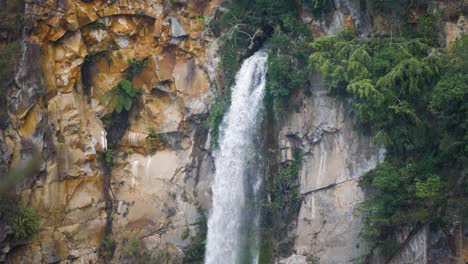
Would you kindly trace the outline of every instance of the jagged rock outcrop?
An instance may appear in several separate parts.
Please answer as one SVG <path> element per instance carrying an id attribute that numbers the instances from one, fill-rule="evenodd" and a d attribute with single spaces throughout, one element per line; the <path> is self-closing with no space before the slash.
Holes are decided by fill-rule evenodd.
<path id="1" fill-rule="evenodd" d="M 211 156 L 206 152 L 207 131 L 201 123 L 201 117 L 208 113 L 214 87 L 210 83 L 216 63 L 213 52 L 209 53 L 214 38 L 200 17 L 213 16 L 219 0 L 162 1 L 102 0 L 89 1 L 27 1 L 26 6 L 33 24 L 23 43 L 16 79 L 16 90 L 12 103 L 15 113 L 10 131 L 5 138 L 14 162 L 22 161 L 21 142 L 30 139 L 43 153 L 42 171 L 39 177 L 21 186 L 19 192 L 23 204 L 35 208 L 41 216 L 40 234 L 28 244 L 7 249 L 9 263 L 94 263 L 98 261 L 98 248 L 103 238 L 106 216 L 103 190 L 104 178 L 103 167 L 97 156 L 108 147 L 102 118 L 110 112 L 101 99 L 103 95 L 124 78 L 131 60 L 146 60 L 146 65 L 141 74 L 131 79 L 134 87 L 140 87 L 144 91 L 130 115 L 130 124 L 120 145 L 114 146 L 116 163 L 111 182 L 113 238 L 118 243 L 114 261 L 119 262 L 121 241 L 133 237 L 142 238 L 148 248 L 169 251 L 177 255 L 188 240 L 181 235 L 187 228 L 192 236 L 197 217 L 198 195 L 206 196 Z M 148 143 L 150 128 L 160 134 L 164 142 L 155 146 L 157 152 L 151 155 Z"/>

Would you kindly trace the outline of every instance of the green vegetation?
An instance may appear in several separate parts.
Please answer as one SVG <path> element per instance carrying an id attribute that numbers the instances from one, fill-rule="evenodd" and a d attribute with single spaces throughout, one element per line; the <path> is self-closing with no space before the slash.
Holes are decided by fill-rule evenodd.
<path id="1" fill-rule="evenodd" d="M 131 81 L 135 75 L 136 76 L 139 75 L 147 65 L 147 59 L 139 61 L 133 59 L 129 59 L 128 62 L 129 66 L 126 72 L 126 79 Z"/>
<path id="2" fill-rule="evenodd" d="M 106 236 L 101 242 L 99 246 L 99 254 L 106 260 L 107 260 L 111 259 L 114 253 L 116 245 L 114 240 L 109 236 Z"/>
<path id="3" fill-rule="evenodd" d="M 151 138 L 150 137 L 147 141 L 147 146 L 149 154 L 152 155 L 156 154 L 157 150 L 157 148 L 155 144 Z"/>
<path id="4" fill-rule="evenodd" d="M 312 43 L 313 53 L 310 57 L 311 66 L 322 73 L 331 94 L 341 97 L 353 98 L 352 105 L 359 127 L 365 132 L 372 134 L 377 142 L 383 143 L 387 151 L 385 161 L 361 179 L 361 185 L 371 191 L 361 206 L 366 215 L 364 233 L 366 239 L 383 253 L 391 254 L 396 246 L 396 234 L 405 227 L 412 227 L 422 224 L 431 223 L 441 225 L 451 217 L 466 209 L 468 189 L 466 178 L 468 142 L 468 71 L 467 63 L 468 37 L 464 36 L 453 48 L 447 50 L 431 48 L 432 41 L 430 36 L 424 39 L 393 37 L 368 40 L 358 39 L 347 31 L 336 37 L 320 37 Z M 450 207 L 456 210 L 445 210 Z"/>
<path id="5" fill-rule="evenodd" d="M 307 78 L 307 57 L 310 52 L 309 43 L 312 40 L 308 37 L 303 37 L 308 35 L 307 30 L 302 23 L 296 20 L 292 20 L 284 26 L 289 28 L 280 31 L 277 27 L 274 33 L 270 40 L 271 42 L 271 53 L 268 60 L 267 85 L 267 105 L 272 108 L 277 118 L 284 112 L 290 95 L 296 90 L 303 88 Z M 301 29 L 301 33 L 294 32 L 299 29 Z"/>
<path id="6" fill-rule="evenodd" d="M 307 7 L 314 16 L 321 18 L 322 18 L 322 16 L 330 10 L 333 4 L 332 0 L 307 0 L 309 1 L 305 1 L 305 3 Z"/>
<path id="7" fill-rule="evenodd" d="M 127 80 L 121 80 L 119 84 L 110 90 L 105 93 L 102 98 L 103 103 L 106 104 L 111 112 L 116 111 L 117 113 L 121 113 L 123 109 L 130 111 L 136 99 L 137 92 L 134 88 L 131 82 Z"/>
<path id="8" fill-rule="evenodd" d="M 207 235 L 207 218 L 202 208 L 198 208 L 199 215 L 197 225 L 197 232 L 195 236 L 190 239 L 190 243 L 183 249 L 184 253 L 183 264 L 202 264 L 204 259 L 206 243 Z"/>
<path id="9" fill-rule="evenodd" d="M 99 155 L 104 168 L 105 174 L 103 188 L 106 212 L 105 238 L 103 241 L 103 247 L 101 255 L 106 260 L 112 256 L 107 254 L 109 251 L 109 238 L 112 233 L 112 228 L 113 196 L 111 193 L 111 187 L 112 169 L 115 165 L 114 154 L 114 147 L 117 147 L 129 125 L 129 112 L 136 103 L 137 95 L 143 93 L 143 89 L 135 89 L 130 80 L 136 75 L 140 74 L 142 70 L 146 65 L 146 61 L 142 61 L 128 60 L 129 66 L 126 73 L 126 79 L 122 80 L 114 87 L 105 93 L 102 98 L 102 103 L 108 107 L 110 113 L 102 118 L 107 133 L 106 138 L 109 147 Z M 115 246 L 111 246 L 112 252 Z"/>
<path id="10" fill-rule="evenodd" d="M 36 210 L 32 208 L 28 207 L 24 207 L 18 206 L 16 198 L 15 198 L 4 193 L 2 193 L 0 197 L 0 220 L 3 225 L 12 227 L 13 233 L 13 240 L 16 242 L 24 242 L 29 240 L 39 233 L 40 223 L 40 217 Z"/>
<path id="11" fill-rule="evenodd" d="M 139 262 L 142 264 L 149 264 L 147 263 L 156 264 L 185 264 L 180 256 L 173 254 L 167 251 L 163 251 L 159 250 L 154 253 L 154 257 L 153 255 L 150 260 L 143 262 Z"/>
<path id="12" fill-rule="evenodd" d="M 100 29 L 105 30 L 107 29 L 106 25 L 100 22 L 96 22 L 98 21 L 88 24 L 88 27 L 91 29 L 96 30 Z"/>
<path id="13" fill-rule="evenodd" d="M 211 108 L 210 116 L 205 120 L 205 126 L 211 129 L 211 145 L 214 147 L 218 147 L 220 134 L 219 134 L 224 114 L 228 110 L 230 103 L 230 94 L 226 93 L 227 94 L 218 95 L 215 100 Z"/>
<path id="14" fill-rule="evenodd" d="M 115 164 L 115 162 L 113 156 L 114 155 L 114 151 L 111 145 L 109 145 L 107 149 L 102 152 L 101 161 L 105 163 L 109 168 L 112 168 Z"/>
<path id="15" fill-rule="evenodd" d="M 213 22 L 210 27 L 222 40 L 219 50 L 224 77 L 224 89 L 216 100 L 212 108 L 211 114 L 206 123 L 212 129 L 212 143 L 216 147 L 219 136 L 219 128 L 224 114 L 230 104 L 230 94 L 229 87 L 234 84 L 235 75 L 239 68 L 242 60 L 249 56 L 262 45 L 266 39 L 271 38 L 271 52 L 268 63 L 269 70 L 267 74 L 267 102 L 279 112 L 283 109 L 289 95 L 295 90 L 303 87 L 306 79 L 307 71 L 306 67 L 309 50 L 308 43 L 312 40 L 305 24 L 301 22 L 298 16 L 302 1 L 298 0 L 287 1 L 279 0 L 240 0 L 238 1 L 228 1 L 227 7 L 228 11 L 224 12 L 221 17 Z M 316 1 L 308 0 L 313 7 Z M 318 6 L 314 10 L 318 11 L 322 8 Z"/>
<path id="16" fill-rule="evenodd" d="M 320 259 L 318 257 L 314 256 L 308 256 L 306 259 L 307 263 L 310 264 L 320 264 Z"/>
<path id="17" fill-rule="evenodd" d="M 170 253 L 166 251 L 157 251 L 153 252 L 147 249 L 143 242 L 140 238 L 136 237 L 130 237 L 132 238 L 126 239 L 122 242 L 123 246 L 122 251 L 122 255 L 120 260 L 122 263 L 143 264 L 182 264 L 182 259 L 178 256 Z"/>
<path id="18" fill-rule="evenodd" d="M 144 246 L 142 240 L 136 237 L 132 237 L 127 240 L 123 242 L 123 247 L 122 251 L 124 255 L 133 256 L 137 256 L 140 252 L 141 250 Z"/>
<path id="19" fill-rule="evenodd" d="M 154 127 L 150 127 L 148 130 L 149 132 L 149 136 L 150 138 L 158 140 L 160 142 L 167 142 L 167 139 L 165 135 L 161 133 L 156 132 L 156 129 Z"/>
<path id="20" fill-rule="evenodd" d="M 154 155 L 157 151 L 157 147 L 156 143 L 159 145 L 168 143 L 168 140 L 164 134 L 156 132 L 156 129 L 153 127 L 151 127 L 147 130 L 149 130 L 149 136 L 146 141 L 148 150 L 151 155 Z"/>
<path id="21" fill-rule="evenodd" d="M 262 185 L 261 213 L 262 213 L 260 226 L 262 238 L 260 244 L 260 259 L 259 263 L 271 263 L 271 260 L 277 257 L 285 257 L 290 255 L 294 242 L 294 238 L 288 237 L 289 226 L 298 215 L 301 203 L 299 191 L 299 167 L 301 159 L 301 154 L 299 149 L 295 149 L 294 154 L 294 161 L 290 161 L 282 164 L 278 164 L 278 173 L 271 177 L 266 177 Z"/>
<path id="22" fill-rule="evenodd" d="M 186 227 L 181 235 L 181 239 L 183 240 L 187 240 L 185 239 L 189 238 L 190 234 L 190 229 L 187 227 Z"/>
<path id="23" fill-rule="evenodd" d="M 34 209 L 27 207 L 19 209 L 17 213 L 15 219 L 12 224 L 12 228 L 14 233 L 15 240 L 20 241 L 25 241 L 29 240 L 33 237 L 39 232 L 40 218 L 38 214 Z"/>

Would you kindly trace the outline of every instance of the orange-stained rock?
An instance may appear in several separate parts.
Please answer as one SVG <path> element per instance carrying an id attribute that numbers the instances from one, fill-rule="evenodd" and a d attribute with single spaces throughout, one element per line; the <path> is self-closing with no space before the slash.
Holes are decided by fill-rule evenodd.
<path id="1" fill-rule="evenodd" d="M 163 28 L 162 21 L 161 19 L 156 19 L 154 23 L 154 26 L 153 37 L 157 37 L 156 38 L 161 36 Z"/>
<path id="2" fill-rule="evenodd" d="M 99 1 L 95 1 L 87 3 L 88 2 L 80 1 L 76 1 L 76 14 L 79 26 L 81 27 L 84 25 L 91 23 L 95 21 L 99 18 L 99 16 L 96 11 L 102 7 L 103 2 Z"/>
<path id="3" fill-rule="evenodd" d="M 355 26 L 353 19 L 351 15 L 345 15 L 344 18 L 344 28 L 349 29 L 350 29 L 354 30 Z"/>
<path id="4" fill-rule="evenodd" d="M 119 36 L 129 36 L 134 35 L 137 31 L 136 26 L 137 28 L 137 23 L 129 16 L 114 16 L 109 19 L 109 31 Z"/>
<path id="5" fill-rule="evenodd" d="M 56 41 L 60 39 L 60 38 L 64 36 L 67 31 L 63 28 L 51 27 L 51 31 L 50 29 L 48 39 L 51 41 Z"/>
<path id="6" fill-rule="evenodd" d="M 26 139 L 31 137 L 34 133 L 35 132 L 37 127 L 43 116 L 42 112 L 39 106 L 37 105 L 32 108 L 29 111 L 22 122 L 21 126 L 20 127 L 19 133 L 22 137 Z"/>
<path id="7" fill-rule="evenodd" d="M 106 50 L 109 49 L 109 48 L 113 41 L 112 39 L 106 30 L 102 29 L 92 29 L 88 27 L 86 27 L 82 29 L 82 34 L 85 42 L 87 46 L 88 52 L 91 54 L 95 54 Z"/>
<path id="8" fill-rule="evenodd" d="M 106 1 L 42 0 L 32 2 L 36 5 L 32 40 L 39 42 L 42 49 L 40 63 L 45 82 L 45 95 L 38 100 L 45 104 L 35 104 L 20 121 L 16 137 L 8 137 L 7 142 L 14 160 L 19 158 L 19 138 L 33 136 L 41 120 L 46 123 L 54 155 L 45 162 L 43 176 L 21 190 L 21 201 L 38 210 L 42 218 L 39 239 L 44 242 L 22 247 L 12 254 L 19 263 L 66 262 L 69 257 L 71 263 L 94 263 L 98 261 L 97 249 L 103 238 L 106 219 L 105 204 L 103 200 L 103 167 L 98 157 L 108 146 L 102 118 L 108 113 L 101 96 L 124 79 L 130 60 L 147 60 L 147 66 L 131 80 L 135 87 L 144 89 L 145 93 L 138 96 L 130 115 L 130 126 L 118 146 L 114 146 L 116 165 L 112 178 L 114 233 L 118 244 L 126 231 L 138 229 L 139 234 L 147 235 L 152 247 L 159 247 L 163 243 L 176 251 L 182 232 L 196 221 L 197 215 L 195 199 L 190 190 L 184 190 L 185 170 L 191 163 L 192 131 L 186 121 L 193 113 L 206 113 L 211 100 L 208 77 L 201 65 L 206 61 L 206 52 L 213 38 L 205 31 L 203 17 L 212 15 L 221 0 L 188 0 L 172 6 L 160 0 L 151 1 L 129 0 Z M 149 156 L 148 137 L 150 126 L 158 133 L 167 134 L 169 144 L 161 139 L 152 139 L 158 150 L 156 154 Z M 188 197 L 185 201 L 172 199 L 169 192 L 176 192 L 179 197 Z M 94 22 L 103 23 L 106 28 L 95 28 Z M 83 81 L 82 71 L 91 78 Z"/>
<path id="9" fill-rule="evenodd" d="M 204 71 L 200 69 L 198 65 L 196 65 L 194 61 L 188 61 L 187 63 L 177 64 L 174 68 L 173 76 L 175 81 L 176 88 L 181 94 L 186 95 L 195 96 L 203 94 L 207 92 L 209 87 L 208 79 Z"/>
<path id="10" fill-rule="evenodd" d="M 157 73 L 160 80 L 168 80 L 172 79 L 173 75 L 174 68 L 176 61 L 176 56 L 174 52 L 167 52 L 160 56 L 157 62 Z"/>
<path id="11" fill-rule="evenodd" d="M 75 12 L 68 14 L 65 19 L 65 28 L 69 31 L 74 31 L 78 30 L 80 26 L 78 21 L 78 17 L 77 16 Z"/>
<path id="12" fill-rule="evenodd" d="M 467 34 L 468 32 L 468 25 L 467 27 L 466 23 L 468 20 L 468 16 L 459 16 L 457 20 L 453 22 L 449 21 L 444 23 L 445 43 L 447 47 L 451 45 L 454 41 L 458 40 L 463 34 Z"/>

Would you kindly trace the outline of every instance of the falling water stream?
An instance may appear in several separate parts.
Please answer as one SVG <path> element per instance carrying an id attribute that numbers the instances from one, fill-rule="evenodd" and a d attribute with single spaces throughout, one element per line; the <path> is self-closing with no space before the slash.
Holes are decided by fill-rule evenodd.
<path id="1" fill-rule="evenodd" d="M 255 140 L 259 135 L 260 116 L 265 90 L 265 82 L 267 55 L 266 51 L 260 50 L 244 61 L 236 77 L 236 83 L 231 89 L 231 105 L 223 120 L 220 130 L 221 134 L 219 144 L 219 149 L 214 153 L 216 170 L 213 187 L 213 205 L 208 224 L 208 236 L 205 260 L 205 264 L 219 264 L 258 263 L 258 258 L 257 248 L 258 238 L 254 230 L 258 223 L 258 217 L 251 205 L 254 204 L 255 195 L 259 188 L 261 178 L 256 168 L 257 164 L 256 159 L 257 150 Z"/>

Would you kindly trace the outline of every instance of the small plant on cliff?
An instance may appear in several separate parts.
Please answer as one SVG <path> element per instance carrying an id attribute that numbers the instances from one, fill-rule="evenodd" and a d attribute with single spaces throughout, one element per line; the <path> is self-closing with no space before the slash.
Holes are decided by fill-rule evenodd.
<path id="1" fill-rule="evenodd" d="M 129 59 L 128 62 L 129 66 L 126 72 L 126 79 L 128 80 L 132 80 L 134 76 L 136 76 L 140 74 L 147 65 L 147 59 L 138 61 L 133 59 Z"/>
<path id="2" fill-rule="evenodd" d="M 183 240 L 187 240 L 185 239 L 189 238 L 190 234 L 190 230 L 189 227 L 186 227 L 183 232 L 182 231 L 181 238 Z"/>
<path id="3" fill-rule="evenodd" d="M 167 139 L 165 135 L 161 133 L 158 133 L 154 127 L 151 127 L 148 129 L 150 138 L 158 140 L 159 142 L 166 143 L 167 141 Z"/>
<path id="4" fill-rule="evenodd" d="M 143 243 L 141 239 L 137 237 L 132 237 L 123 242 L 123 254 L 128 256 L 137 257 L 139 256 L 139 253 L 141 253 L 143 247 L 144 247 Z"/>
<path id="5" fill-rule="evenodd" d="M 106 92 L 102 98 L 103 103 L 106 104 L 111 112 L 116 111 L 117 113 L 121 113 L 123 109 L 130 111 L 133 105 L 136 98 L 137 92 L 134 88 L 131 82 L 127 80 L 121 80 L 119 84 L 110 90 Z"/>
<path id="6" fill-rule="evenodd" d="M 152 139 L 150 138 L 148 139 L 147 140 L 147 146 L 149 154 L 152 155 L 156 154 L 157 150 L 156 146 Z"/>
<path id="7" fill-rule="evenodd" d="M 12 225 L 15 240 L 20 241 L 25 241 L 30 239 L 39 232 L 40 217 L 34 209 L 27 207 L 20 209 Z"/>
<path id="8" fill-rule="evenodd" d="M 141 238 L 135 237 L 131 237 L 122 241 L 122 253 L 120 258 L 119 263 L 146 264 L 150 264 L 154 263 L 161 264 L 182 264 L 182 260 L 181 257 L 175 254 L 171 254 L 170 252 L 161 250 L 148 250 L 145 245 Z"/>
<path id="9" fill-rule="evenodd" d="M 230 103 L 230 94 L 223 94 L 216 97 L 214 102 L 211 108 L 210 116 L 205 120 L 205 126 L 211 129 L 211 144 L 213 147 L 217 147 L 219 143 L 219 136 L 220 126 L 222 122 L 224 114 L 229 107 Z"/>
<path id="10" fill-rule="evenodd" d="M 195 236 L 191 238 L 190 242 L 184 249 L 184 255 L 183 264 L 199 264 L 203 263 L 205 253 L 205 249 L 207 236 L 207 218 L 202 208 L 198 208 L 199 215 L 197 225 L 197 232 Z"/>
<path id="11" fill-rule="evenodd" d="M 87 26 L 91 29 L 96 30 L 100 29 L 105 30 L 107 29 L 106 25 L 100 22 L 96 22 L 98 21 L 91 23 Z"/>
<path id="12" fill-rule="evenodd" d="M 108 259 L 112 258 L 113 255 L 115 250 L 116 245 L 114 240 L 111 237 L 107 236 L 106 236 L 101 242 L 99 246 L 99 253 L 104 259 Z"/>

